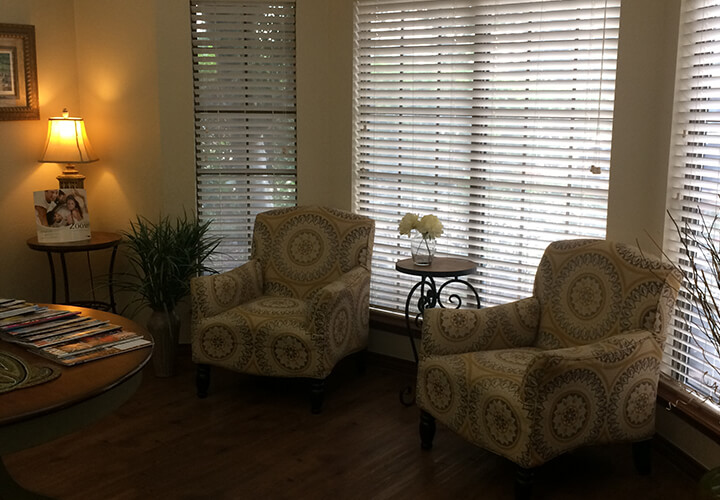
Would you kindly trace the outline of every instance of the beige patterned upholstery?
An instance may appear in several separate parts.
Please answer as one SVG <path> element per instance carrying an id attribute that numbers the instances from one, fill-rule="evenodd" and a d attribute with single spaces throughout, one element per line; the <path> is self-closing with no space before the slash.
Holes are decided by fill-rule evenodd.
<path id="1" fill-rule="evenodd" d="M 195 278 L 191 283 L 192 311 L 192 359 L 199 364 L 198 393 L 204 397 L 209 381 L 208 366 L 212 365 L 250 374 L 280 377 L 305 377 L 323 381 L 339 360 L 351 353 L 363 350 L 368 343 L 370 267 L 375 223 L 370 218 L 331 208 L 308 206 L 273 210 L 258 215 L 255 222 L 250 260 L 236 269 L 221 274 Z M 314 401 L 314 410 L 319 412 L 319 406 Z"/>
<path id="2" fill-rule="evenodd" d="M 567 240 L 553 243 L 547 248 L 537 271 L 533 296 L 513 303 L 477 310 L 431 309 L 425 311 L 417 384 L 417 404 L 424 412 L 423 448 L 431 448 L 434 421 L 428 414 L 471 442 L 506 458 L 528 470 L 579 446 L 609 442 L 646 440 L 654 433 L 655 401 L 665 332 L 675 300 L 680 280 L 671 266 L 645 256 L 633 247 L 601 240 Z"/>

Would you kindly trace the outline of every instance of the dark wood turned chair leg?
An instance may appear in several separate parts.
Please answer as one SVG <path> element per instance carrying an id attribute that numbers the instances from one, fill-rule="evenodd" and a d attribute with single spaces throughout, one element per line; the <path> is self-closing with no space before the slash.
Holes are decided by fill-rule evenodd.
<path id="1" fill-rule="evenodd" d="M 436 431 L 436 425 L 435 418 L 424 410 L 421 410 L 419 427 L 421 442 L 421 448 L 424 450 L 428 450 L 432 449 L 434 436 Z"/>
<path id="2" fill-rule="evenodd" d="M 210 381 L 210 365 L 204 364 L 198 364 L 196 371 L 196 380 L 197 396 L 200 398 L 205 398 L 207 397 Z"/>
<path id="3" fill-rule="evenodd" d="M 531 498 L 535 472 L 534 469 L 517 466 L 515 480 L 515 500 L 528 500 Z"/>
<path id="4" fill-rule="evenodd" d="M 321 413 L 322 406 L 324 398 L 325 390 L 325 379 L 313 379 L 311 383 L 310 400 L 311 398 L 311 410 L 312 414 L 317 414 Z"/>
<path id="5" fill-rule="evenodd" d="M 632 443 L 632 449 L 634 464 L 639 475 L 650 475 L 652 468 L 652 439 L 648 439 L 641 441 Z"/>

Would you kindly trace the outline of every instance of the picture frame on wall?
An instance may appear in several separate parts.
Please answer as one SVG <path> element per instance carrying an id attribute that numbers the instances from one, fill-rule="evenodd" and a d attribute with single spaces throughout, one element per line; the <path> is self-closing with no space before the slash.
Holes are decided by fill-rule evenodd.
<path id="1" fill-rule="evenodd" d="M 33 25 L 4 24 L 0 23 L 0 120 L 28 120 L 39 119 L 38 89 L 35 40 L 35 30 Z"/>

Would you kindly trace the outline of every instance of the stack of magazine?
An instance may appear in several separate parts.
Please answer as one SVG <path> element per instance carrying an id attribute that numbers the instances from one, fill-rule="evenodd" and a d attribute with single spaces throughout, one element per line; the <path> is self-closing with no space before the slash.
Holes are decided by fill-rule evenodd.
<path id="1" fill-rule="evenodd" d="M 66 366 L 70 366 L 123 353 L 151 345 L 151 342 L 134 332 L 123 330 L 121 326 L 87 316 L 75 311 L 48 308 L 16 299 L 0 299 L 0 338 L 24 346 L 33 352 Z"/>

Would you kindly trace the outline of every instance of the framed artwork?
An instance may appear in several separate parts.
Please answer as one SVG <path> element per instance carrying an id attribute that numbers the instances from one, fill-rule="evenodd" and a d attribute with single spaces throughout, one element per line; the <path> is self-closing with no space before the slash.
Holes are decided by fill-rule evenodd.
<path id="1" fill-rule="evenodd" d="M 0 24 L 0 120 L 26 120 L 39 119 L 38 92 L 34 25 Z"/>

